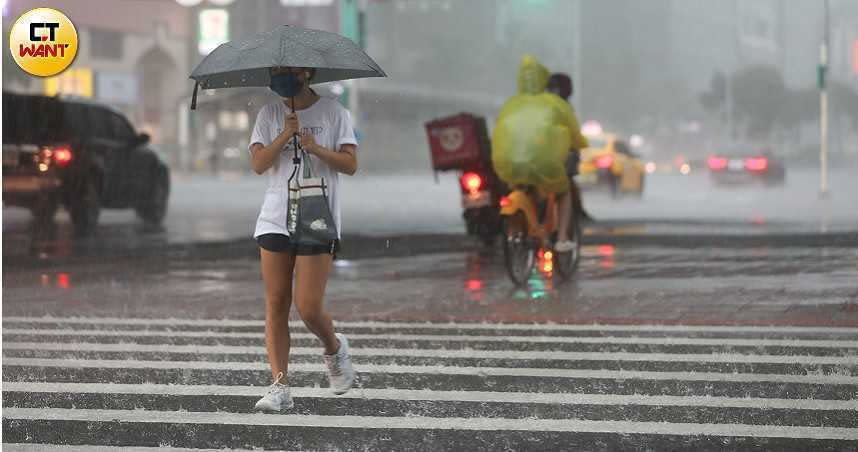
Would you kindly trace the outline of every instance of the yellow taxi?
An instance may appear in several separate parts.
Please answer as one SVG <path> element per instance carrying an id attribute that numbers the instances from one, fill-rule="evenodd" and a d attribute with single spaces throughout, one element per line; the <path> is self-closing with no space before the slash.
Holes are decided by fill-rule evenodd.
<path id="1" fill-rule="evenodd" d="M 618 196 L 622 193 L 631 193 L 641 196 L 643 192 L 645 169 L 645 165 L 638 156 L 631 152 L 627 143 L 613 134 L 602 134 L 588 137 L 590 147 L 582 150 L 580 155 L 579 172 L 576 180 L 582 188 L 587 187 L 606 186 L 614 197 Z"/>

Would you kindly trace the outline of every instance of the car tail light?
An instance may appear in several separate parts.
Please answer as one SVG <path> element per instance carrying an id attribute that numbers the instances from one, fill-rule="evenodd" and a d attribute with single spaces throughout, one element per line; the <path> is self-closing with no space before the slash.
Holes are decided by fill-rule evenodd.
<path id="1" fill-rule="evenodd" d="M 728 161 L 726 158 L 718 156 L 712 156 L 708 158 L 708 165 L 711 170 L 718 171 L 725 169 L 727 167 Z"/>
<path id="2" fill-rule="evenodd" d="M 597 168 L 604 169 L 610 168 L 613 164 L 615 158 L 611 155 L 604 155 L 597 158 L 595 163 L 596 163 Z"/>
<path id="3" fill-rule="evenodd" d="M 483 186 L 483 182 L 482 177 L 478 174 L 474 172 L 467 172 L 461 177 L 461 181 L 462 187 L 466 190 L 471 193 L 475 193 L 479 191 Z"/>
<path id="4" fill-rule="evenodd" d="M 506 207 L 510 205 L 510 201 L 509 197 L 505 196 L 502 196 L 500 200 L 500 207 Z"/>
<path id="5" fill-rule="evenodd" d="M 768 162 L 767 158 L 763 157 L 757 157 L 753 158 L 749 158 L 745 160 L 745 168 L 750 171 L 765 171 L 768 166 Z"/>
<path id="6" fill-rule="evenodd" d="M 57 165 L 61 167 L 67 166 L 71 162 L 72 158 L 72 152 L 67 148 L 58 148 L 53 151 L 53 158 Z"/>

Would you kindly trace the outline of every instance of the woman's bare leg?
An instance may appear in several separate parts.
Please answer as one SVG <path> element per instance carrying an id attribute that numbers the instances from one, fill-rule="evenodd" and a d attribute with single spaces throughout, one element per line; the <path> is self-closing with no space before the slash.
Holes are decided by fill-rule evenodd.
<path id="1" fill-rule="evenodd" d="M 333 323 L 330 316 L 323 308 L 324 293 L 332 265 L 333 256 L 329 254 L 308 256 L 297 256 L 295 267 L 296 276 L 295 299 L 296 306 L 301 317 L 307 327 L 322 341 L 326 354 L 336 353 L 339 347 L 339 342 L 335 335 Z"/>
<path id="2" fill-rule="evenodd" d="M 295 256 L 288 253 L 273 252 L 260 248 L 262 273 L 266 291 L 266 297 L 265 310 L 266 314 L 265 329 L 265 339 L 267 352 L 272 374 L 272 380 L 276 379 L 280 371 L 287 375 L 290 346 L 290 335 L 288 321 L 292 298 L 292 279 L 295 262 Z"/>

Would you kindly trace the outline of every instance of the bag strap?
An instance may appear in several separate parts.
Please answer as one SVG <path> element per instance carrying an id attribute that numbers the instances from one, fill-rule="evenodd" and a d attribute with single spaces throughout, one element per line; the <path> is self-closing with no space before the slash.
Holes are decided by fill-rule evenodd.
<path id="1" fill-rule="evenodd" d="M 301 151 L 302 155 L 301 159 L 303 167 L 303 175 L 304 179 L 313 177 L 312 166 L 310 159 L 309 154 L 302 149 Z"/>
<path id="2" fill-rule="evenodd" d="M 303 149 L 300 145 L 297 135 L 292 137 L 294 154 L 293 161 L 294 166 L 293 171 L 288 180 L 287 185 L 289 185 L 294 178 L 299 169 L 300 166 L 303 166 L 303 179 L 312 178 L 313 176 L 309 155 Z M 327 197 L 326 187 L 324 183 L 322 183 L 323 192 Z M 294 96 L 292 99 L 292 113 L 294 113 Z M 300 177 L 296 181 L 299 188 L 300 188 Z M 300 158 L 298 153 L 299 149 L 300 149 L 301 154 Z"/>

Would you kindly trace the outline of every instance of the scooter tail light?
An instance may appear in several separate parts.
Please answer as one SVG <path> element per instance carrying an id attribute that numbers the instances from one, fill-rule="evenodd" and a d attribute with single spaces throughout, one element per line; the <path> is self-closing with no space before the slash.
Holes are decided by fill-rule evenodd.
<path id="1" fill-rule="evenodd" d="M 482 188 L 483 184 L 482 177 L 478 174 L 474 172 L 466 172 L 461 178 L 461 183 L 463 187 L 469 192 L 474 193 L 478 191 Z"/>

